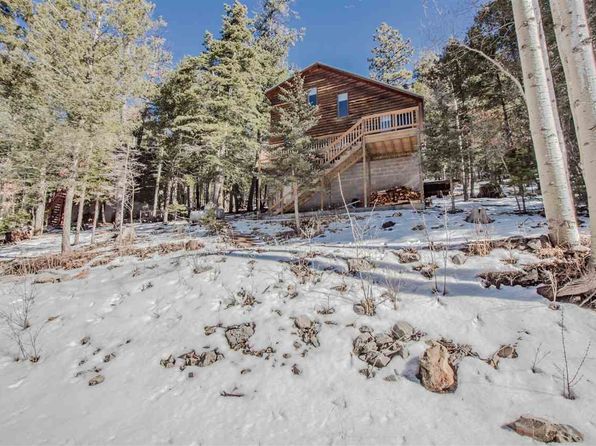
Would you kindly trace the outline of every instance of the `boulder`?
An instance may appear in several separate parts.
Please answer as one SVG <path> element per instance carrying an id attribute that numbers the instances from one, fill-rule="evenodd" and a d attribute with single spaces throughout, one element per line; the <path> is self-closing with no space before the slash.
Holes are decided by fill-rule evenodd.
<path id="1" fill-rule="evenodd" d="M 438 393 L 442 393 L 455 390 L 457 384 L 456 379 L 456 374 L 453 368 L 449 362 L 449 352 L 444 346 L 436 342 L 432 342 L 420 359 L 419 368 L 419 376 L 421 383 L 427 390 Z"/>
<path id="2" fill-rule="evenodd" d="M 426 226 L 423 224 L 419 224 L 412 227 L 412 231 L 422 231 L 426 229 Z"/>
<path id="3" fill-rule="evenodd" d="M 480 198 L 501 198 L 506 197 L 501 187 L 498 183 L 488 183 L 480 185 L 479 190 L 477 197 Z"/>
<path id="4" fill-rule="evenodd" d="M 135 230 L 133 226 L 126 226 L 128 227 L 124 227 L 122 232 L 118 237 L 118 242 L 125 245 L 128 245 L 133 244 L 136 238 L 136 234 Z"/>
<path id="5" fill-rule="evenodd" d="M 196 211 L 191 211 L 189 216 L 189 220 L 191 224 L 195 224 L 199 223 L 203 219 L 205 215 L 205 211 L 201 211 L 195 210 Z"/>
<path id="6" fill-rule="evenodd" d="M 99 385 L 105 381 L 105 377 L 102 375 L 96 375 L 89 380 L 88 385 L 91 386 Z"/>
<path id="7" fill-rule="evenodd" d="M 533 251 L 539 251 L 541 248 L 542 250 L 543 245 L 540 239 L 530 239 L 526 244 L 527 247 Z"/>
<path id="8" fill-rule="evenodd" d="M 579 442 L 583 441 L 583 435 L 576 429 L 570 425 L 558 424 L 542 418 L 527 416 L 523 416 L 506 426 L 520 435 L 530 437 L 538 441 L 547 443 L 556 442 L 560 443 Z"/>

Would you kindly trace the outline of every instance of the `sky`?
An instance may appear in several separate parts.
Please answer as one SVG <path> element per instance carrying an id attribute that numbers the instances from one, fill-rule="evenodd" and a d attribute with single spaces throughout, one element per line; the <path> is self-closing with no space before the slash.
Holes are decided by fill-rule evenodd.
<path id="1" fill-rule="evenodd" d="M 300 16 L 292 23 L 295 28 L 304 28 L 304 38 L 290 51 L 290 64 L 301 69 L 316 61 L 339 67 L 363 75 L 368 75 L 368 59 L 373 43 L 372 37 L 377 26 L 384 21 L 401 31 L 403 37 L 410 38 L 419 55 L 423 49 L 435 48 L 451 34 L 460 33 L 470 21 L 471 11 L 470 0 L 401 0 L 296 0 L 293 8 Z M 163 17 L 168 24 L 163 34 L 176 62 L 186 55 L 196 55 L 201 51 L 203 35 L 207 30 L 218 36 L 225 0 L 155 0 L 157 15 Z M 251 12 L 257 11 L 261 0 L 243 0 Z"/>

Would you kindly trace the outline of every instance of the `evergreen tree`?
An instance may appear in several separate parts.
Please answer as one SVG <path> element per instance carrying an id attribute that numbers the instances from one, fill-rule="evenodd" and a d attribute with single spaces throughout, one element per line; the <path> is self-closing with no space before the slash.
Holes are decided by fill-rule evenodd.
<path id="1" fill-rule="evenodd" d="M 280 182 L 284 185 L 291 185 L 293 194 L 296 230 L 300 232 L 300 225 L 298 193 L 300 187 L 311 187 L 313 182 L 318 176 L 321 164 L 320 154 L 312 143 L 312 139 L 307 133 L 319 122 L 318 107 L 310 105 L 307 99 L 307 92 L 304 88 L 304 79 L 299 75 L 295 75 L 287 88 L 281 88 L 279 96 L 282 104 L 278 110 L 274 130 L 275 134 L 283 140 L 283 144 L 270 150 L 272 169 Z"/>
<path id="2" fill-rule="evenodd" d="M 383 22 L 377 29 L 373 37 L 376 46 L 372 50 L 372 57 L 368 59 L 371 78 L 399 87 L 407 87 L 412 77 L 412 72 L 407 69 L 414 51 L 410 39 L 404 39 L 398 30 Z"/>

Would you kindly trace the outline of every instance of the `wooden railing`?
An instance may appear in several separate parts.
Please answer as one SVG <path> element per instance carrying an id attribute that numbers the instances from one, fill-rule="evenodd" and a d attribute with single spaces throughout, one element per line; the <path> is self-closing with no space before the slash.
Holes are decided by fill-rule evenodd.
<path id="1" fill-rule="evenodd" d="M 332 164 L 342 156 L 346 150 L 362 140 L 363 136 L 373 134 L 411 128 L 416 128 L 418 125 L 418 108 L 414 107 L 411 108 L 370 115 L 361 118 L 349 129 L 341 135 L 324 146 L 320 147 L 323 153 L 322 160 L 322 164 Z"/>

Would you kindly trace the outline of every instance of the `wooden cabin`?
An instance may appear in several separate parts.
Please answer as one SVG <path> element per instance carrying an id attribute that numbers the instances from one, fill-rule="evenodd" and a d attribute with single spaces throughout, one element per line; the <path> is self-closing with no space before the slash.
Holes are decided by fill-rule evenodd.
<path id="1" fill-rule="evenodd" d="M 317 125 L 309 131 L 321 153 L 324 165 L 319 183 L 302 189 L 299 196 L 301 210 L 325 209 L 343 206 L 339 183 L 340 177 L 344 197 L 347 203 L 356 201 L 366 207 L 372 192 L 404 186 L 423 192 L 419 147 L 423 120 L 423 98 L 415 93 L 317 62 L 300 71 L 297 75 L 303 76 L 310 103 L 319 107 L 320 119 Z M 290 187 L 278 192 L 270 206 L 274 213 L 292 209 L 293 203 Z M 285 87 L 289 80 L 267 91 L 267 96 L 274 108 L 283 105 L 279 98 L 280 87 Z M 271 138 L 270 145 L 279 145 L 281 141 Z M 266 154 L 261 160 L 266 163 Z M 276 116 L 273 110 L 272 119 Z"/>

